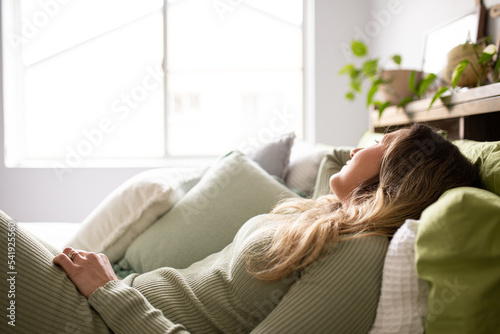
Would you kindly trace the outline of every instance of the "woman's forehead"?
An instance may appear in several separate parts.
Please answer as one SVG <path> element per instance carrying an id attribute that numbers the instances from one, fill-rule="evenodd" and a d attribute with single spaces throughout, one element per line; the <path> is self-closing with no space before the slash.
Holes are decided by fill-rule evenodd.
<path id="1" fill-rule="evenodd" d="M 408 129 L 400 129 L 386 134 L 383 136 L 381 140 L 385 142 L 389 141 L 389 142 L 405 134 L 411 130 Z"/>

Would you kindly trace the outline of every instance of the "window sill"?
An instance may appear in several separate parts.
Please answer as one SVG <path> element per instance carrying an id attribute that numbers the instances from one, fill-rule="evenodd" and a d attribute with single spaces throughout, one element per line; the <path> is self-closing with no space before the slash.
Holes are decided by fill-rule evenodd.
<path id="1" fill-rule="evenodd" d="M 70 162 L 70 161 L 50 159 L 28 159 L 5 161 L 5 167 L 10 168 L 27 168 L 50 169 L 65 169 L 88 168 L 148 168 L 171 167 L 198 167 L 207 166 L 214 163 L 219 157 L 194 157 L 190 158 L 186 157 L 180 157 L 178 158 L 141 159 L 83 159 L 79 161 Z"/>

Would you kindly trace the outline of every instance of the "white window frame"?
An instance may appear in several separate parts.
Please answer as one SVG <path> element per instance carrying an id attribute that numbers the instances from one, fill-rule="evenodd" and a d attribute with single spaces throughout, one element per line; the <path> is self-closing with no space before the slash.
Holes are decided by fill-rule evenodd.
<path id="1" fill-rule="evenodd" d="M 22 86 L 23 67 L 21 62 L 6 35 L 7 30 L 21 36 L 21 23 L 15 19 L 21 15 L 8 15 L 15 12 L 16 8 L 14 2 L 19 0 L 1 0 L 2 32 L 2 71 L 4 134 L 4 163 L 7 168 L 57 168 L 57 163 L 64 166 L 66 161 L 49 159 L 27 159 L 19 155 L 23 148 L 15 148 L 12 140 L 14 132 L 19 130 L 11 125 L 23 126 L 22 114 L 18 112 L 23 103 Z M 311 143 L 315 141 L 315 116 L 314 57 L 314 0 L 303 0 L 303 107 L 302 131 L 304 140 Z M 90 161 L 83 159 L 81 163 L 76 166 L 69 166 L 76 168 L 99 168 L 103 167 L 114 168 L 124 167 L 135 168 L 170 166 L 189 166 L 211 163 L 217 157 L 175 157 L 166 155 L 162 158 L 148 159 L 94 159 Z M 228 0 L 213 0 L 227 2 L 227 6 L 234 6 L 236 1 Z M 164 74 L 164 97 L 167 97 L 167 86 L 166 77 Z M 167 7 L 165 3 L 162 14 L 166 17 Z M 56 0 L 62 4 L 70 0 Z M 166 115 L 167 104 L 164 103 L 164 111 Z M 166 68 L 166 57 L 164 57 L 164 68 Z M 166 31 L 166 23 L 164 19 L 164 31 Z M 168 43 L 164 42 L 165 49 Z"/>

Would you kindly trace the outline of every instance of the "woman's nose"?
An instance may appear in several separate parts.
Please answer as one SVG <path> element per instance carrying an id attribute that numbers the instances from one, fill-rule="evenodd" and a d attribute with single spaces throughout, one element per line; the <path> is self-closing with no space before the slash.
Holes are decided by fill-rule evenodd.
<path id="1" fill-rule="evenodd" d="M 351 158 L 359 151 L 363 149 L 361 148 L 355 148 L 351 150 L 350 155 Z"/>

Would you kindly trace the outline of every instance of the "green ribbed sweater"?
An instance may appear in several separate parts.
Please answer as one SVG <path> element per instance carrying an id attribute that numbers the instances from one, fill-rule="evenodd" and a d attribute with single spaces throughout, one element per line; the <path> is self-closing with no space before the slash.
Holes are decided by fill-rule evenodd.
<path id="1" fill-rule="evenodd" d="M 120 281 L 114 281 L 95 291 L 88 301 L 81 296 L 62 270 L 52 264 L 52 257 L 59 252 L 20 229 L 16 229 L 16 327 L 11 326 L 5 316 L 0 326 L 0 332 L 15 333 L 164 333 L 367 333 L 374 319 L 378 300 L 383 262 L 388 242 L 386 237 L 369 237 L 337 243 L 327 255 L 305 269 L 299 277 L 295 275 L 278 282 L 268 283 L 257 280 L 246 271 L 245 259 L 248 252 L 269 242 L 270 238 L 258 228 L 261 223 L 270 219 L 280 224 L 278 215 L 263 215 L 251 219 L 240 229 L 233 242 L 221 251 L 183 270 L 163 268 L 144 274 L 133 274 Z M 0 215 L 1 227 L 1 252 L 7 253 L 8 216 Z M 0 282 L 3 309 L 8 306 L 7 292 L 10 286 L 7 277 Z M 0 261 L 2 276 L 7 274 L 6 261 Z"/>

